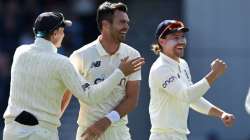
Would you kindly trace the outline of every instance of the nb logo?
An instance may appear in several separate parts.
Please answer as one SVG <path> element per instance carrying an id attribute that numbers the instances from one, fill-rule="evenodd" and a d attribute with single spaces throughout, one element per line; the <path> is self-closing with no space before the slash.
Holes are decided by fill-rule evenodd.
<path id="1" fill-rule="evenodd" d="M 88 83 L 84 83 L 86 84 L 82 85 L 82 88 L 85 92 L 88 87 L 89 89 L 90 84 Z"/>
<path id="2" fill-rule="evenodd" d="M 169 79 L 165 80 L 163 84 L 162 85 L 163 88 L 166 88 L 170 83 L 174 82 L 177 78 L 176 76 L 171 76 Z"/>
<path id="3" fill-rule="evenodd" d="M 90 68 L 96 67 L 100 67 L 101 63 L 101 61 L 95 61 L 94 63 L 93 61 Z"/>

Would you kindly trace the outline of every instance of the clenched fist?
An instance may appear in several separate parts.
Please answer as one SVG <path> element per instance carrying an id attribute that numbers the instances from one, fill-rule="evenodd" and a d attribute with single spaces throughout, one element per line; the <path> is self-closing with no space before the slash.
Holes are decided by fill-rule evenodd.
<path id="1" fill-rule="evenodd" d="M 214 60 L 211 64 L 211 69 L 216 75 L 218 77 L 224 74 L 225 71 L 227 67 L 227 65 L 224 61 L 217 58 L 217 59 Z"/>

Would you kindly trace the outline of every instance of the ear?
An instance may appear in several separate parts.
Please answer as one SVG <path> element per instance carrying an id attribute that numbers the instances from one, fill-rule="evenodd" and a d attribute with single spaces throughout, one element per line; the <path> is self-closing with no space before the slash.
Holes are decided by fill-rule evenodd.
<path id="1" fill-rule="evenodd" d="M 166 42 L 166 40 L 161 38 L 159 38 L 158 41 L 161 46 L 163 46 Z"/>
<path id="2" fill-rule="evenodd" d="M 103 27 L 101 28 L 105 29 L 109 29 L 110 28 L 110 24 L 109 21 L 105 20 L 102 21 L 102 25 Z"/>

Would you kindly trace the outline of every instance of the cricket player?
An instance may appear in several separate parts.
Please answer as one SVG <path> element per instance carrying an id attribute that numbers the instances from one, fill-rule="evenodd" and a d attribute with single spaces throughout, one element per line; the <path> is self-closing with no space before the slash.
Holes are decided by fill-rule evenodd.
<path id="1" fill-rule="evenodd" d="M 160 56 L 158 58 L 152 65 L 149 76 L 149 83 L 151 99 L 150 98 L 149 112 L 152 126 L 151 131 L 150 140 L 187 140 L 186 135 L 190 133 L 187 126 L 187 120 L 190 107 L 196 111 L 209 116 L 220 118 L 225 125 L 226 126 L 232 126 L 234 119 L 234 115 L 225 112 L 212 104 L 202 97 L 212 85 L 216 79 L 222 75 L 227 67 L 224 61 L 217 59 L 212 62 L 210 72 L 206 76 L 196 83 L 192 83 L 189 67 L 186 61 L 182 58 L 186 44 L 185 34 L 189 29 L 185 27 L 181 21 L 171 20 L 163 20 L 158 26 L 156 30 L 156 44 L 153 45 L 153 51 Z"/>
<path id="2" fill-rule="evenodd" d="M 53 12 L 44 12 L 38 16 L 34 24 L 34 32 L 36 37 L 34 43 L 29 45 L 23 45 L 17 48 L 14 55 L 11 71 L 11 80 L 10 95 L 7 109 L 4 114 L 5 124 L 3 140 L 59 140 L 57 129 L 60 125 L 61 106 L 64 90 L 69 89 L 81 101 L 89 104 L 99 102 L 110 95 L 112 90 L 119 86 L 120 81 L 128 75 L 136 71 L 140 68 L 140 57 L 131 61 L 124 59 L 121 63 L 105 81 L 97 85 L 93 85 L 93 86 L 79 75 L 67 57 L 57 54 L 57 50 L 61 45 L 64 35 L 64 27 L 71 26 L 72 22 L 64 19 L 63 13 Z M 119 96 L 119 94 L 112 94 L 115 96 Z"/>
<path id="3" fill-rule="evenodd" d="M 97 84 L 101 82 L 111 75 L 118 66 L 121 59 L 128 55 L 130 59 L 133 58 L 140 57 L 140 53 L 129 45 L 123 43 L 129 28 L 129 18 L 127 14 L 127 6 L 122 3 L 117 3 L 103 2 L 97 10 L 97 21 L 98 27 L 101 33 L 96 40 L 89 44 L 88 44 L 77 50 L 71 55 L 70 60 L 82 76 L 93 84 Z M 78 127 L 76 139 L 78 140 L 82 139 L 88 140 L 92 139 L 105 140 L 130 140 L 131 138 L 127 124 L 128 123 L 127 114 L 135 108 L 137 104 L 139 95 L 141 75 L 141 70 L 127 76 L 121 80 L 118 87 L 112 90 L 110 95 L 105 98 L 102 102 L 95 104 L 90 104 L 80 101 L 80 110 L 78 120 Z"/>

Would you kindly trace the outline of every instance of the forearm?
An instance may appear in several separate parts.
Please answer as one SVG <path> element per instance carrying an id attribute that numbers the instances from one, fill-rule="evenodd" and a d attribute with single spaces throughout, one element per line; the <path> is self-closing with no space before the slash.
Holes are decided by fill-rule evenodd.
<path id="1" fill-rule="evenodd" d="M 114 73 L 102 82 L 98 84 L 94 85 L 90 85 L 87 81 L 80 76 L 75 73 L 74 72 L 72 67 L 71 73 L 72 71 L 71 75 L 66 73 L 67 74 L 63 73 L 62 76 L 63 80 L 66 86 L 72 93 L 75 96 L 80 100 L 83 102 L 90 104 L 94 104 L 99 102 L 110 94 L 113 89 L 118 85 L 120 81 L 124 76 L 124 74 L 118 69 L 116 69 Z"/>
<path id="2" fill-rule="evenodd" d="M 172 89 L 169 88 L 167 92 L 181 100 L 182 100 L 186 102 L 191 103 L 199 99 L 207 92 L 210 87 L 209 84 L 205 78 L 203 78 L 203 79 L 196 83 L 188 87 L 183 87 L 182 85 L 176 86 L 171 87 Z"/>
<path id="3" fill-rule="evenodd" d="M 68 90 L 66 90 L 63 97 L 61 105 L 61 116 L 65 111 L 70 102 L 72 95 L 70 91 Z"/>
<path id="4" fill-rule="evenodd" d="M 208 115 L 213 117 L 220 118 L 221 118 L 224 112 L 223 110 L 215 106 L 213 107 L 209 110 Z"/>
<path id="5" fill-rule="evenodd" d="M 138 102 L 137 99 L 130 98 L 125 96 L 124 98 L 120 103 L 114 110 L 116 110 L 120 115 L 120 117 L 123 117 L 124 116 L 135 109 L 137 105 Z"/>
<path id="6" fill-rule="evenodd" d="M 218 76 L 215 72 L 211 71 L 204 77 L 207 79 L 207 80 L 210 86 L 211 86 L 218 77 Z"/>
<path id="7" fill-rule="evenodd" d="M 191 106 L 190 104 L 191 108 L 198 112 L 203 114 L 208 115 L 211 108 L 215 106 L 204 98 L 202 96 L 200 99 L 192 103 L 191 102 Z"/>

